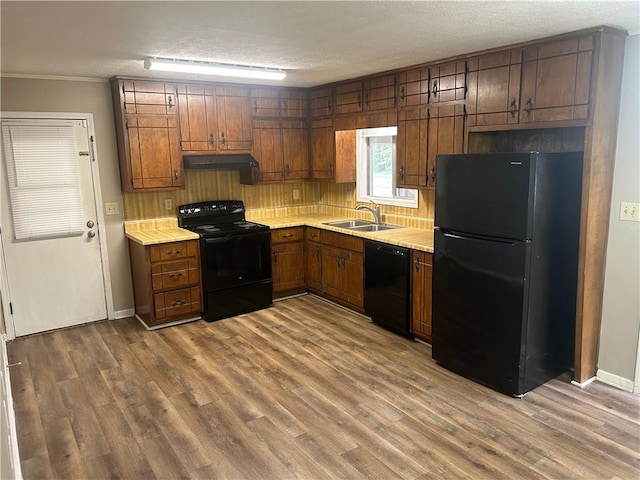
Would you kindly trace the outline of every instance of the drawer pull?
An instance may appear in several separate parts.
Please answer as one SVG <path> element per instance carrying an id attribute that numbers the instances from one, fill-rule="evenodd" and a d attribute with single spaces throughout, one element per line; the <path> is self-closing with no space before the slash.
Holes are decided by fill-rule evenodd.
<path id="1" fill-rule="evenodd" d="M 172 272 L 174 273 L 170 273 L 167 275 L 171 278 L 180 277 L 184 274 L 181 272 Z"/>
<path id="2" fill-rule="evenodd" d="M 186 303 L 187 302 L 181 300 L 179 301 L 173 302 L 171 305 L 171 307 L 177 307 L 185 305 Z"/>
<path id="3" fill-rule="evenodd" d="M 168 255 L 176 255 L 180 254 L 181 251 L 177 249 L 175 250 L 167 250 L 166 253 Z"/>
<path id="4" fill-rule="evenodd" d="M 293 237 L 293 234 L 289 233 L 288 234 L 284 234 L 283 233 L 282 238 L 289 238 Z"/>

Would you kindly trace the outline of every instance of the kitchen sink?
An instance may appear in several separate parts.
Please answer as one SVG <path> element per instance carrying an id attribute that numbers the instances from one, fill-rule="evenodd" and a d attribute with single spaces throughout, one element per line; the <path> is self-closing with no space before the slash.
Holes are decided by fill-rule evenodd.
<path id="1" fill-rule="evenodd" d="M 350 229 L 355 231 L 368 232 L 375 232 L 389 230 L 393 229 L 402 228 L 401 226 L 392 225 L 386 224 L 367 224 L 369 225 L 364 225 L 352 227 Z"/>
<path id="2" fill-rule="evenodd" d="M 352 229 L 356 227 L 371 226 L 371 222 L 363 220 L 353 219 L 351 220 L 346 220 L 329 222 L 323 223 L 326 225 L 342 228 Z"/>

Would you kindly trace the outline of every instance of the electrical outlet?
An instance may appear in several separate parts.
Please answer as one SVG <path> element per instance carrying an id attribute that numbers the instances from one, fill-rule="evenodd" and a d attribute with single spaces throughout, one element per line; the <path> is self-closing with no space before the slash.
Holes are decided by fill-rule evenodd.
<path id="1" fill-rule="evenodd" d="M 165 209 L 168 210 L 172 210 L 173 208 L 173 204 L 172 199 L 169 198 L 164 200 Z"/>
<path id="2" fill-rule="evenodd" d="M 113 203 L 109 202 L 105 204 L 105 212 L 107 216 L 112 215 L 117 215 L 119 212 L 118 203 L 113 202 Z"/>
<path id="3" fill-rule="evenodd" d="M 299 190 L 298 189 L 294 189 L 293 192 L 293 200 L 299 200 L 300 198 Z"/>
<path id="4" fill-rule="evenodd" d="M 621 202 L 620 209 L 620 214 L 619 219 L 625 221 L 629 221 L 640 222 L 640 203 L 625 202 Z"/>

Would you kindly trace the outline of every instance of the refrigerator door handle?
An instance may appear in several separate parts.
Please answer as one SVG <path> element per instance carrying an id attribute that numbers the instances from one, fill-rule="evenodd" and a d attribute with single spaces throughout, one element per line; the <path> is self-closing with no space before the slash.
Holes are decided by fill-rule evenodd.
<path id="1" fill-rule="evenodd" d="M 520 240 L 497 237 L 486 236 L 474 234 L 466 233 L 455 232 L 446 230 L 442 230 L 442 234 L 446 237 L 464 240 L 465 239 L 472 239 L 490 241 L 498 243 L 509 244 L 513 245 L 514 244 L 523 242 Z"/>

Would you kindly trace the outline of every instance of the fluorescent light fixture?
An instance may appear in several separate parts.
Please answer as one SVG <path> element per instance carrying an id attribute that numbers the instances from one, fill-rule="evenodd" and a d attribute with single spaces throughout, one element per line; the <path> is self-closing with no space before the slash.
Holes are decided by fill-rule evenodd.
<path id="1" fill-rule="evenodd" d="M 144 61 L 145 68 L 152 70 L 213 75 L 260 79 L 277 80 L 283 80 L 286 76 L 286 71 L 279 69 L 242 65 L 217 63 L 183 60 L 156 58 L 149 58 Z"/>

